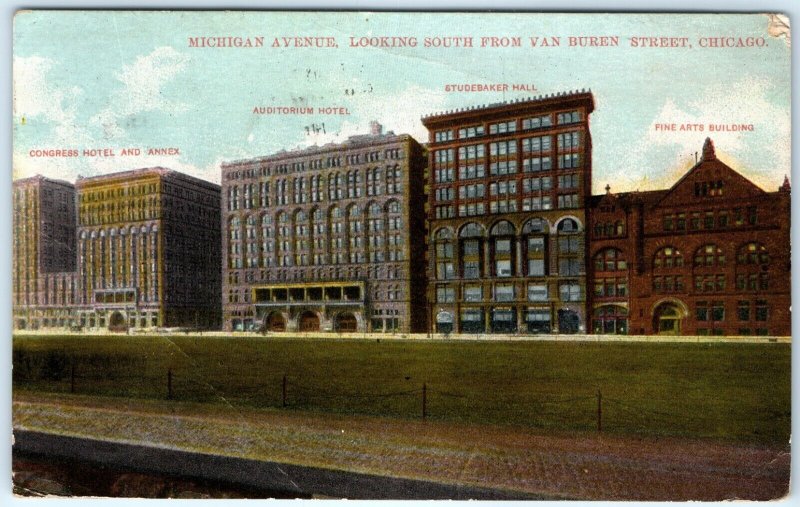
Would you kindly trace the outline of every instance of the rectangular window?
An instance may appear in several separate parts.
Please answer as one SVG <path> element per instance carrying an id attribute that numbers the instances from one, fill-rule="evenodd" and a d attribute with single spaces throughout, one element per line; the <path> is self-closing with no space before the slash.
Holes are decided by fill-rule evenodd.
<path id="1" fill-rule="evenodd" d="M 522 149 L 523 153 L 534 153 L 551 151 L 552 147 L 552 136 L 540 136 L 538 137 L 526 138 L 522 140 Z"/>
<path id="2" fill-rule="evenodd" d="M 564 283 L 559 286 L 560 297 L 561 301 L 567 302 L 568 301 L 579 301 L 581 296 L 580 285 L 576 283 Z"/>
<path id="3" fill-rule="evenodd" d="M 725 310 L 723 302 L 716 301 L 712 303 L 712 321 L 724 321 L 725 317 Z"/>
<path id="4" fill-rule="evenodd" d="M 576 276 L 580 274 L 581 263 L 580 263 L 579 259 L 573 258 L 563 258 L 559 260 L 559 275 L 564 276 Z"/>
<path id="5" fill-rule="evenodd" d="M 577 123 L 581 121 L 581 117 L 580 112 L 576 110 L 577 111 L 573 111 L 567 112 L 557 114 L 557 124 L 562 125 L 568 124 Z"/>
<path id="6" fill-rule="evenodd" d="M 768 321 L 768 306 L 766 301 L 762 300 L 757 300 L 755 307 L 755 321 Z"/>
<path id="7" fill-rule="evenodd" d="M 523 130 L 533 129 L 537 128 L 548 127 L 552 126 L 552 119 L 550 115 L 536 116 L 538 117 L 527 118 L 522 120 L 522 126 Z"/>
<path id="8" fill-rule="evenodd" d="M 496 253 L 501 254 L 511 254 L 511 239 L 497 239 L 495 245 L 495 249 Z"/>
<path id="9" fill-rule="evenodd" d="M 580 167 L 580 155 L 577 153 L 571 153 L 569 154 L 562 154 L 558 156 L 560 169 L 571 168 L 576 168 Z"/>
<path id="10" fill-rule="evenodd" d="M 544 259 L 528 259 L 528 276 L 545 276 L 545 264 Z"/>
<path id="11" fill-rule="evenodd" d="M 442 303 L 450 303 L 455 301 L 455 290 L 453 287 L 439 286 L 437 288 L 437 302 Z"/>
<path id="12" fill-rule="evenodd" d="M 464 264 L 464 278 L 471 279 L 476 279 L 480 277 L 480 266 L 478 261 L 466 261 L 462 264 Z"/>
<path id="13" fill-rule="evenodd" d="M 528 284 L 528 301 L 548 301 L 548 290 L 547 285 L 543 284 Z"/>
<path id="14" fill-rule="evenodd" d="M 737 304 L 737 319 L 740 321 L 750 321 L 750 305 L 749 301 L 739 301 Z"/>
<path id="15" fill-rule="evenodd" d="M 509 302 L 514 300 L 514 286 L 509 284 L 508 285 L 504 284 L 505 285 L 495 285 L 495 301 L 500 302 Z"/>
<path id="16" fill-rule="evenodd" d="M 464 286 L 464 301 L 471 302 L 479 302 L 483 300 L 482 290 L 482 286 Z"/>
<path id="17" fill-rule="evenodd" d="M 578 194 L 566 194 L 558 196 L 558 209 L 573 209 L 579 207 L 579 203 Z"/>
<path id="18" fill-rule="evenodd" d="M 696 302 L 696 321 L 709 321 L 709 313 L 708 302 Z"/>
<path id="19" fill-rule="evenodd" d="M 496 276 L 501 277 L 508 277 L 512 276 L 511 261 L 509 260 L 496 260 Z"/>
<path id="20" fill-rule="evenodd" d="M 539 157 L 527 158 L 523 159 L 523 172 L 535 172 L 551 170 L 553 168 L 552 161 L 551 157 Z"/>
<path id="21" fill-rule="evenodd" d="M 511 121 L 491 124 L 489 126 L 489 134 L 501 134 L 508 133 L 516 131 L 516 119 Z"/>

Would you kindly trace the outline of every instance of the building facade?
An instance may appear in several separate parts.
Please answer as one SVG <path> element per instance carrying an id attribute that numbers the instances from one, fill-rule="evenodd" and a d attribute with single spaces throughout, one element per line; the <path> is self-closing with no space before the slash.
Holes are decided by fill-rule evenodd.
<path id="1" fill-rule="evenodd" d="M 424 176 L 425 158 L 422 147 L 408 135 L 383 134 L 382 127 L 373 121 L 370 135 L 354 136 L 344 142 L 222 164 L 223 234 L 223 317 L 225 330 L 421 332 L 426 330 L 425 291 Z"/>
<path id="2" fill-rule="evenodd" d="M 215 328 L 220 324 L 221 298 L 220 186 L 168 169 L 157 167 L 79 179 L 76 185 L 78 197 L 78 324 L 85 327 L 124 330 L 131 328 L 172 327 Z"/>
<path id="3" fill-rule="evenodd" d="M 717 159 L 712 141 L 707 138 L 699 162 L 669 189 L 615 195 L 607 188 L 606 194 L 592 198 L 589 229 L 590 255 L 589 269 L 593 288 L 589 296 L 593 333 L 616 334 L 732 335 L 791 335 L 790 211 L 791 201 L 788 179 L 777 192 L 766 192 Z"/>
<path id="4" fill-rule="evenodd" d="M 12 310 L 14 327 L 20 329 L 36 329 L 43 327 L 72 325 L 74 317 L 73 307 L 77 293 L 75 272 L 76 252 L 76 222 L 75 189 L 71 183 L 38 176 L 14 181 L 12 187 L 13 212 L 12 263 Z"/>
<path id="5" fill-rule="evenodd" d="M 595 106 L 591 92 L 580 91 L 454 111 L 423 117 L 422 122 L 429 131 L 428 216 L 430 236 L 428 271 L 431 322 L 437 332 L 476 333 L 577 333 L 586 331 L 586 282 L 585 205 L 591 193 L 591 138 L 588 119 Z"/>

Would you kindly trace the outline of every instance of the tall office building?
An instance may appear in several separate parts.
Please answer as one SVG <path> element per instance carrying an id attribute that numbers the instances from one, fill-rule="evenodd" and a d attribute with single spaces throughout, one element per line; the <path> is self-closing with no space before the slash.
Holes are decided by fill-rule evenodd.
<path id="1" fill-rule="evenodd" d="M 588 119 L 595 106 L 591 92 L 565 93 L 456 110 L 421 118 L 429 133 L 429 193 L 430 251 L 428 268 L 432 320 L 438 332 L 483 333 L 576 333 L 586 331 L 585 204 L 591 193 L 591 139 Z"/>
<path id="2" fill-rule="evenodd" d="M 373 121 L 370 134 L 351 137 L 345 142 L 222 164 L 223 226 L 223 267 L 224 329 L 228 330 L 420 332 L 426 330 L 425 279 L 424 173 L 425 159 L 422 148 L 411 136 L 383 133 L 382 127 Z"/>
<path id="3" fill-rule="evenodd" d="M 78 221 L 78 324 L 86 327 L 124 330 L 129 328 L 174 327 L 214 328 L 219 326 L 221 309 L 220 198 L 219 186 L 172 170 L 156 167 L 79 179 L 76 185 L 79 200 Z"/>

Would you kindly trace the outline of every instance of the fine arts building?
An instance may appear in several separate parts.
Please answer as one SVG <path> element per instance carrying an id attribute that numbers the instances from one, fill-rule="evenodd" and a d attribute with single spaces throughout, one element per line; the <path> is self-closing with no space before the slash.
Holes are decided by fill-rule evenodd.
<path id="1" fill-rule="evenodd" d="M 370 134 L 350 137 L 348 141 L 222 164 L 223 251 L 223 328 L 229 330 L 372 332 L 423 332 L 427 330 L 425 297 L 424 172 L 425 160 L 422 147 L 410 136 L 382 132 L 382 127 L 373 121 Z"/>
<path id="2" fill-rule="evenodd" d="M 791 335 L 790 208 L 790 186 L 787 178 L 777 191 L 766 192 L 717 159 L 712 140 L 706 139 L 700 160 L 669 189 L 614 194 L 607 185 L 605 195 L 593 196 L 590 211 L 589 242 L 591 246 L 589 266 L 593 289 L 589 295 L 592 318 L 592 332 L 596 334 L 771 335 Z"/>

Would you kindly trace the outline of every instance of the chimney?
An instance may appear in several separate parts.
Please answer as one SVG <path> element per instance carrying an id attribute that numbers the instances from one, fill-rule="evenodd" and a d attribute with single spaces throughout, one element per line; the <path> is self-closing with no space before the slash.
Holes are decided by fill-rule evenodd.
<path id="1" fill-rule="evenodd" d="M 703 146 L 701 161 L 705 161 L 716 160 L 715 150 L 714 148 L 713 141 L 707 137 Z"/>
<path id="2" fill-rule="evenodd" d="M 785 175 L 784 181 L 781 187 L 779 187 L 779 191 L 784 192 L 790 192 L 791 190 L 791 186 L 788 177 L 788 175 Z"/>
<path id="3" fill-rule="evenodd" d="M 369 125 L 370 131 L 370 135 L 381 135 L 383 130 L 383 127 L 378 121 L 374 120 L 370 121 Z"/>

